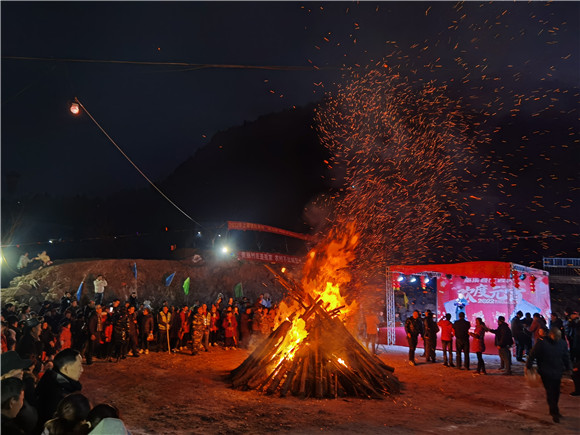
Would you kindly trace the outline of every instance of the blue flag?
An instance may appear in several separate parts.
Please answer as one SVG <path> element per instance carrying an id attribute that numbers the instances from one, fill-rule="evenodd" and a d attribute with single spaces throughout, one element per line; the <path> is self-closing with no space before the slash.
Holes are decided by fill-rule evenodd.
<path id="1" fill-rule="evenodd" d="M 166 278 L 165 283 L 165 284 L 167 287 L 170 286 L 171 283 L 173 279 L 176 272 L 173 273 Z"/>
<path id="2" fill-rule="evenodd" d="M 80 302 L 81 298 L 82 289 L 84 281 L 82 281 L 79 286 L 76 295 L 77 301 Z"/>
<path id="3" fill-rule="evenodd" d="M 132 266 L 132 269 L 135 279 L 137 279 L 137 267 L 135 262 Z"/>

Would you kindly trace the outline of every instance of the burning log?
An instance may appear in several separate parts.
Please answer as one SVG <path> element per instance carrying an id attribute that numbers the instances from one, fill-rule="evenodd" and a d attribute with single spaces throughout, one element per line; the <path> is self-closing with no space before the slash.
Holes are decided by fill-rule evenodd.
<path id="1" fill-rule="evenodd" d="M 299 317 L 295 313 L 270 334 L 240 366 L 231 372 L 229 378 L 234 388 L 243 389 L 254 389 L 271 394 L 278 392 L 282 398 L 289 393 L 300 397 L 333 398 L 345 395 L 377 399 L 400 392 L 400 383 L 394 374 L 394 368 L 389 366 L 372 354 L 353 337 L 340 320 L 336 317 L 340 310 L 335 308 L 328 311 L 323 306 L 321 298 L 314 298 L 297 283 L 283 278 L 268 267 L 304 311 Z"/>

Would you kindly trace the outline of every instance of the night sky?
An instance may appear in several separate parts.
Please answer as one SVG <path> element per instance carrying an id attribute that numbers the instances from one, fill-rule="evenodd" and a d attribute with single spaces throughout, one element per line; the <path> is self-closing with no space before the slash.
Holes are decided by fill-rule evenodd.
<path id="1" fill-rule="evenodd" d="M 49 192 L 58 195 L 106 195 L 124 188 L 140 188 L 148 185 L 86 116 L 72 117 L 67 107 L 76 96 L 123 150 L 153 180 L 163 179 L 218 132 L 256 119 L 262 115 L 318 101 L 327 93 L 333 95 L 350 81 L 350 74 L 388 65 L 393 71 L 435 81 L 442 86 L 460 83 L 464 98 L 492 81 L 499 97 L 489 100 L 488 111 L 501 106 L 502 115 L 515 109 L 530 116 L 544 107 L 563 104 L 553 99 L 554 93 L 566 90 L 565 121 L 570 131 L 565 140 L 566 153 L 557 154 L 548 171 L 573 173 L 558 186 L 560 196 L 577 204 L 578 198 L 578 160 L 578 114 L 580 2 L 541 3 L 359 2 L 2 2 L 2 183 L 11 171 L 19 174 L 17 194 Z M 122 61 L 126 63 L 66 62 L 56 59 Z M 488 123 L 491 136 L 499 123 L 499 114 Z M 553 200 L 543 194 L 540 207 L 553 207 Z M 577 205 L 565 210 L 568 216 L 579 210 Z M 159 64 L 141 65 L 127 62 L 154 62 Z M 192 65 L 162 65 L 166 62 Z M 556 234 L 561 228 L 548 229 Z"/>

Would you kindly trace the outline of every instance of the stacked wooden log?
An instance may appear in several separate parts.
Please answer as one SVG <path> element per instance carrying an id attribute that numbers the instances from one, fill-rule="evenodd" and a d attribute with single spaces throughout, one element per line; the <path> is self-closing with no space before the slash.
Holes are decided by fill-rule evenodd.
<path id="1" fill-rule="evenodd" d="M 372 354 L 353 337 L 337 316 L 341 310 L 335 309 L 329 311 L 324 307 L 322 301 L 311 296 L 295 282 L 280 275 L 268 267 L 282 285 L 286 286 L 290 296 L 299 303 L 301 315 L 295 312 L 266 338 L 242 364 L 230 373 L 229 378 L 236 389 L 254 389 L 271 394 L 278 393 L 283 397 L 289 393 L 300 397 L 333 398 L 344 396 L 351 396 L 380 399 L 390 394 L 400 393 L 400 382 L 394 374 L 394 369 Z M 299 340 L 293 340 L 293 328 L 298 328 L 299 324 L 307 333 L 306 337 Z"/>

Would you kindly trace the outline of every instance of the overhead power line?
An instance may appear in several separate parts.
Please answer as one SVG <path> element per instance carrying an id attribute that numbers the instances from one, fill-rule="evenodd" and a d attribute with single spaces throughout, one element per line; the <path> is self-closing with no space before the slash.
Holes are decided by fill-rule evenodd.
<path id="1" fill-rule="evenodd" d="M 146 180 L 153 188 L 171 204 L 185 216 L 190 220 L 198 225 L 203 228 L 205 228 L 200 223 L 196 221 L 191 217 L 184 211 L 179 207 L 156 186 L 154 182 L 149 179 L 146 175 L 129 157 L 116 143 L 103 128 L 95 119 L 82 103 L 75 96 L 74 100 L 83 110 L 108 139 L 129 162 Z"/>
<path id="2" fill-rule="evenodd" d="M 91 59 L 57 58 L 34 57 L 15 56 L 2 56 L 2 59 L 9 60 L 19 60 L 40 61 L 61 62 L 84 63 L 99 63 L 118 64 L 141 65 L 156 66 L 154 65 L 193 67 L 196 69 L 212 68 L 227 69 L 252 69 L 269 70 L 292 71 L 313 71 L 327 69 L 333 69 L 342 70 L 347 68 L 341 67 L 332 67 L 304 66 L 282 65 L 254 65 L 232 64 L 208 64 L 200 63 L 178 62 L 137 61 L 121 60 Z"/>

